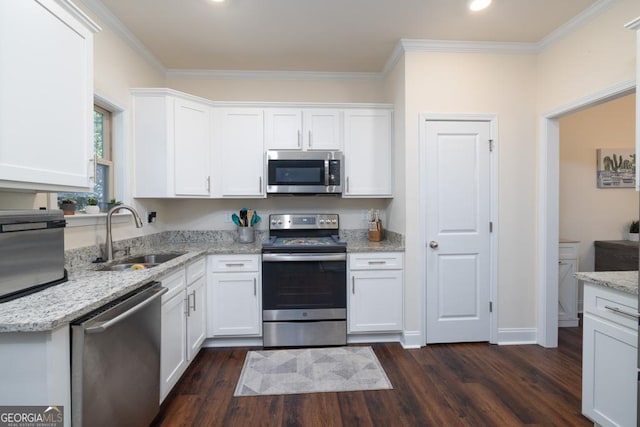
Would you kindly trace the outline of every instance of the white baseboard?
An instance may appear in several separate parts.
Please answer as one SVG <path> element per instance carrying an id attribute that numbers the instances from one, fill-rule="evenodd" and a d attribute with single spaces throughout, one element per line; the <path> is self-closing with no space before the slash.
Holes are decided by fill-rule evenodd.
<path id="1" fill-rule="evenodd" d="M 402 344 L 404 349 L 416 349 L 421 347 L 425 345 L 423 341 L 422 335 L 420 331 L 404 331 L 403 336 Z"/>
<path id="2" fill-rule="evenodd" d="M 231 337 L 229 338 L 209 338 L 204 341 L 202 347 L 263 347 L 263 337 Z"/>
<path id="3" fill-rule="evenodd" d="M 399 333 L 366 333 L 364 334 L 349 334 L 347 337 L 347 343 L 350 344 L 370 343 L 389 342 L 398 342 L 402 343 L 402 335 Z"/>
<path id="4" fill-rule="evenodd" d="M 498 329 L 498 345 L 516 345 L 533 344 L 537 344 L 537 328 L 510 328 L 508 329 Z"/>

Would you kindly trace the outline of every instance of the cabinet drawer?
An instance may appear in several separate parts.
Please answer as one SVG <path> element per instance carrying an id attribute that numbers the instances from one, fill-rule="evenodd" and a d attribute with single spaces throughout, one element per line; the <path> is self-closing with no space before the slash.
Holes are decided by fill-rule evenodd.
<path id="1" fill-rule="evenodd" d="M 164 277 L 159 280 L 161 282 L 162 286 L 168 289 L 168 292 L 162 296 L 162 301 L 163 303 L 170 300 L 173 296 L 187 288 L 186 287 L 185 274 L 185 269 L 181 268 L 181 269 Z"/>
<path id="2" fill-rule="evenodd" d="M 206 266 L 206 262 L 205 258 L 201 258 L 186 267 L 186 278 L 188 285 L 194 282 L 205 275 Z"/>
<path id="3" fill-rule="evenodd" d="M 209 257 L 209 270 L 212 272 L 236 272 L 259 271 L 260 263 L 261 259 L 259 255 L 254 255 L 242 256 L 238 255 L 228 256 L 222 256 L 214 255 Z"/>
<path id="4" fill-rule="evenodd" d="M 638 311 L 637 296 L 627 294 L 600 286 L 594 285 L 587 282 L 584 288 L 584 312 L 608 320 L 612 322 L 629 328 L 637 331 L 638 319 L 632 316 L 637 315 Z M 629 315 L 623 314 L 624 313 L 629 313 Z M 620 312 L 615 311 L 620 309 Z"/>
<path id="5" fill-rule="evenodd" d="M 559 249 L 558 258 L 561 259 L 578 259 L 578 243 L 562 243 L 559 245 Z"/>
<path id="6" fill-rule="evenodd" d="M 349 270 L 374 270 L 397 269 L 403 269 L 403 253 L 397 253 L 381 252 L 379 253 L 375 253 L 349 254 Z"/>

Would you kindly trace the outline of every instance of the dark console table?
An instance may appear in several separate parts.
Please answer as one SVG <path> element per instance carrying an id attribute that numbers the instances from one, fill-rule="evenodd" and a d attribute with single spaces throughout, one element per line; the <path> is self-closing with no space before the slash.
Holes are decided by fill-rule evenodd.
<path id="1" fill-rule="evenodd" d="M 639 242 L 635 241 L 620 240 L 614 241 L 594 241 L 595 251 L 595 271 L 631 271 L 638 270 L 639 266 Z"/>

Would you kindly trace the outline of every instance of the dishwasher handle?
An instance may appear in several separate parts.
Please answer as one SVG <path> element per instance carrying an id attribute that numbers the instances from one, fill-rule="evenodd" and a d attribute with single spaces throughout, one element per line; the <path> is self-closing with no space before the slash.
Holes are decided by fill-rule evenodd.
<path id="1" fill-rule="evenodd" d="M 147 298 L 133 306 L 133 307 L 111 319 L 94 326 L 85 329 L 85 333 L 92 334 L 104 332 L 112 326 L 118 323 L 142 309 L 167 292 L 168 292 L 168 288 L 159 286 L 155 286 L 146 290 L 141 293 L 150 293 L 151 295 Z"/>

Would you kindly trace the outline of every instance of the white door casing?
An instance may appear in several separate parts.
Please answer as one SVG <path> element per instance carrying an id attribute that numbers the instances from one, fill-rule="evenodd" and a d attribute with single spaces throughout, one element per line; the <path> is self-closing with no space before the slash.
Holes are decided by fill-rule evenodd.
<path id="1" fill-rule="evenodd" d="M 426 256 L 426 343 L 482 341 L 494 341 L 495 317 L 490 314 L 490 302 L 495 300 L 495 288 L 496 266 L 493 254 L 490 226 L 492 219 L 493 166 L 491 160 L 492 128 L 495 124 L 490 119 L 478 120 L 428 120 L 423 116 L 422 148 L 424 155 L 424 188 L 422 195 L 426 225 L 425 234 Z"/>

